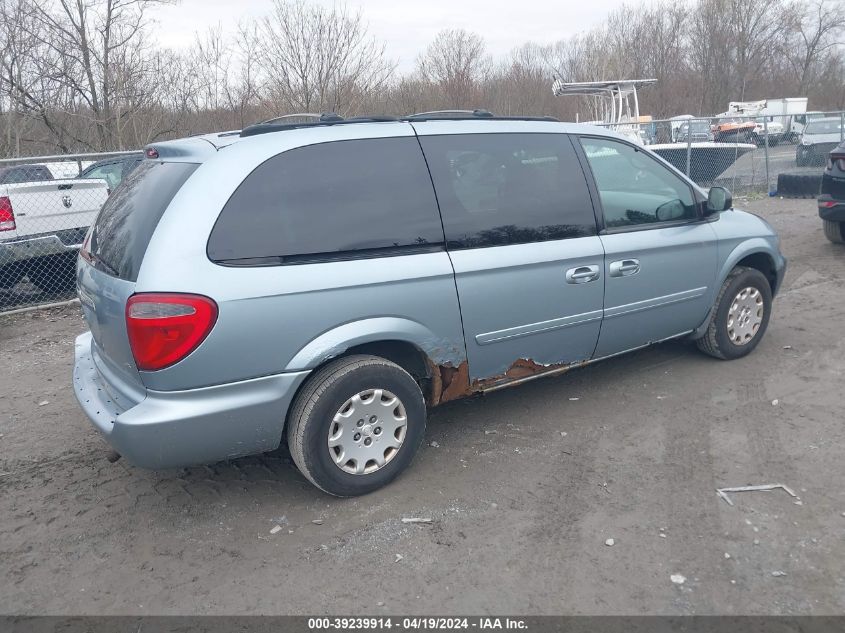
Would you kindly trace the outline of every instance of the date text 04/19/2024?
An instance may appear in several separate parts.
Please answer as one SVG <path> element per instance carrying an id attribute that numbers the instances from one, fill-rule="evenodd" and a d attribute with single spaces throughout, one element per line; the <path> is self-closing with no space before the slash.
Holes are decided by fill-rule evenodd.
<path id="1" fill-rule="evenodd" d="M 341 617 L 327 618 L 309 618 L 308 627 L 310 631 L 325 630 L 377 630 L 382 629 L 417 630 L 523 630 L 527 627 L 525 621 L 517 618 L 497 617 L 479 617 L 475 618 L 459 617 L 405 617 L 401 618 L 385 617 Z"/>

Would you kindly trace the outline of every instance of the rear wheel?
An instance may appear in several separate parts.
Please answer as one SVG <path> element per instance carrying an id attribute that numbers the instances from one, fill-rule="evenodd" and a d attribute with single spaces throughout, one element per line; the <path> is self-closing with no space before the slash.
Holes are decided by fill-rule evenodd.
<path id="1" fill-rule="evenodd" d="M 43 292 L 54 294 L 66 292 L 72 289 L 75 283 L 75 275 L 76 253 L 46 257 L 30 263 L 27 274 L 31 282 Z"/>
<path id="2" fill-rule="evenodd" d="M 426 408 L 420 387 L 406 371 L 394 363 L 375 356 L 356 355 L 339 359 L 326 365 L 311 378 L 296 398 L 288 420 L 287 437 L 293 460 L 305 477 L 324 492 L 341 497 L 367 494 L 389 483 L 409 465 L 424 436 L 426 419 Z"/>
<path id="3" fill-rule="evenodd" d="M 714 308 L 706 335 L 697 341 L 698 347 L 707 354 L 723 360 L 733 360 L 749 354 L 759 343 L 766 331 L 770 316 L 772 301 L 771 288 L 765 276 L 759 270 L 743 267 L 736 267 L 723 283 Z"/>
<path id="4" fill-rule="evenodd" d="M 23 268 L 17 264 L 13 263 L 2 267 L 0 267 L 0 289 L 10 289 L 16 285 L 22 278 L 25 272 Z"/>
<path id="5" fill-rule="evenodd" d="M 823 220 L 824 233 L 826 238 L 833 243 L 845 243 L 845 222 L 839 222 L 827 220 Z"/>

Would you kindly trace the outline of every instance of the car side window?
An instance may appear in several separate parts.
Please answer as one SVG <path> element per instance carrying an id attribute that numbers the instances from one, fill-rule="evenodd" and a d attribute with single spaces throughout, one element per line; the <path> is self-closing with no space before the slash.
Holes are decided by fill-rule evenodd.
<path id="1" fill-rule="evenodd" d="M 101 179 L 107 182 L 109 189 L 114 189 L 119 183 L 121 179 L 122 167 L 119 163 L 110 163 L 112 164 L 103 165 L 92 170 L 83 177 L 86 179 Z"/>
<path id="2" fill-rule="evenodd" d="M 691 220 L 698 218 L 696 205 L 690 186 L 666 167 L 639 149 L 615 140 L 584 137 L 580 139 L 593 175 L 601 199 L 606 226 L 610 229 L 615 228 Z"/>
<path id="3" fill-rule="evenodd" d="M 396 253 L 443 246 L 443 232 L 433 188 L 419 144 L 413 136 L 339 141 L 299 147 L 274 156 L 257 167 L 239 186 L 226 203 L 210 235 L 207 250 L 210 260 L 233 265 L 252 265 L 256 263 L 296 263 L 335 258 L 365 257 L 388 251 Z"/>
<path id="4" fill-rule="evenodd" d="M 596 224 L 587 182 L 569 138 L 562 134 L 535 134 L 499 133 L 424 136 L 420 138 L 437 193 L 448 247 L 452 249 L 485 247 L 582 237 L 596 234 Z"/>

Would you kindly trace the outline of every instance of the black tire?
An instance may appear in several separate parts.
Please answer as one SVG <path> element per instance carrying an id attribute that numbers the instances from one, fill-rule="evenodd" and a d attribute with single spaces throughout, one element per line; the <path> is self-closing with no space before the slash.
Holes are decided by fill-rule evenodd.
<path id="1" fill-rule="evenodd" d="M 23 277 L 25 273 L 24 269 L 20 266 L 14 263 L 1 267 L 0 268 L 0 289 L 7 290 L 13 288 Z"/>
<path id="2" fill-rule="evenodd" d="M 821 174 L 807 173 L 780 173 L 777 178 L 777 194 L 786 197 L 816 197 L 820 192 L 822 180 Z"/>
<path id="3" fill-rule="evenodd" d="M 41 258 L 30 263 L 27 274 L 31 282 L 44 293 L 59 294 L 67 292 L 74 288 L 75 282 L 75 275 L 76 255 L 68 254 Z"/>
<path id="4" fill-rule="evenodd" d="M 722 360 L 734 360 L 747 355 L 755 349 L 766 332 L 772 308 L 772 297 L 770 283 L 761 272 L 755 269 L 738 266 L 728 275 L 719 292 L 707 331 L 704 336 L 696 342 L 700 350 L 709 355 Z M 744 344 L 738 345 L 731 340 L 728 331 L 728 315 L 732 304 L 740 291 L 749 287 L 754 288 L 762 295 L 763 307 L 762 321 L 751 339 Z"/>
<path id="5" fill-rule="evenodd" d="M 426 420 L 426 408 L 421 389 L 412 376 L 399 366 L 380 357 L 361 355 L 340 358 L 324 366 L 310 378 L 295 399 L 287 423 L 287 436 L 292 458 L 299 469 L 309 481 L 328 494 L 343 497 L 363 495 L 385 486 L 398 476 L 411 462 L 424 436 Z M 404 440 L 393 456 L 379 469 L 367 474 L 353 474 L 342 470 L 332 457 L 327 443 L 335 415 L 348 399 L 360 392 L 378 388 L 385 389 L 396 395 L 404 406 L 407 422 Z"/>
<path id="6" fill-rule="evenodd" d="M 845 222 L 839 222 L 827 220 L 823 220 L 824 233 L 826 238 L 831 242 L 840 244 L 845 243 Z"/>

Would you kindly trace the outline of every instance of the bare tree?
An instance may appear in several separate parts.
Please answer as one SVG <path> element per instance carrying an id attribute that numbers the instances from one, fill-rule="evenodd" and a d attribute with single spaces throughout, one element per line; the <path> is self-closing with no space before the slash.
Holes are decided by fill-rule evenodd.
<path id="1" fill-rule="evenodd" d="M 385 45 L 379 43 L 369 36 L 367 27 L 360 13 L 350 13 L 344 8 L 335 7 L 327 9 L 319 5 L 311 5 L 302 0 L 275 0 L 271 14 L 261 20 L 261 60 L 266 78 L 268 97 L 287 111 L 332 111 L 340 113 L 353 112 L 366 97 L 385 89 L 396 65 L 385 56 Z"/>
<path id="2" fill-rule="evenodd" d="M 10 83 L 10 95 L 21 107 L 38 115 L 44 124 L 57 138 L 57 145 L 66 149 L 69 142 L 102 149 L 122 147 L 121 129 L 123 119 L 130 116 L 143 100 L 140 92 L 148 76 L 148 56 L 143 37 L 147 10 L 152 5 L 166 3 L 172 0 L 16 0 L 6 1 L 3 8 L 14 13 L 17 37 L 27 44 L 27 49 L 18 51 L 6 66 L 5 79 Z M 96 131 L 95 139 L 87 140 L 79 132 L 90 126 Z M 26 78 L 20 71 L 23 67 L 28 70 Z"/>
<path id="3" fill-rule="evenodd" d="M 796 43 L 788 59 L 798 80 L 798 89 L 800 94 L 806 94 L 812 84 L 818 81 L 819 75 L 826 58 L 841 42 L 840 38 L 845 27 L 845 5 L 838 1 L 816 0 L 805 5 L 795 6 L 796 17 L 794 30 Z"/>
<path id="4" fill-rule="evenodd" d="M 417 60 L 418 71 L 421 77 L 437 89 L 445 107 L 451 108 L 476 107 L 480 84 L 487 78 L 491 65 L 486 53 L 483 39 L 479 36 L 461 29 L 441 31 L 423 54 Z"/>
<path id="5" fill-rule="evenodd" d="M 147 19 L 150 7 L 175 0 L 0 0 L 0 152 L 6 154 L 138 147 L 155 140 L 234 128 L 290 111 L 336 111 L 344 115 L 371 113 L 402 114 L 436 109 L 485 107 L 499 114 L 553 115 L 564 120 L 599 118 L 594 98 L 554 98 L 550 92 L 553 72 L 568 82 L 653 77 L 659 82 L 640 92 L 641 111 L 661 118 L 683 113 L 707 115 L 725 110 L 730 100 L 752 100 L 784 96 L 809 96 L 811 109 L 830 110 L 845 107 L 845 7 L 840 0 L 665 0 L 622 7 L 610 13 L 602 25 L 550 45 L 522 44 L 496 63 L 486 54 L 482 37 L 459 29 L 440 32 L 418 58 L 415 71 L 397 78 L 383 43 L 372 38 L 361 14 L 300 0 L 276 0 L 265 17 L 244 20 L 233 31 L 218 27 L 197 35 L 193 46 L 184 51 L 168 51 L 156 46 Z"/>

